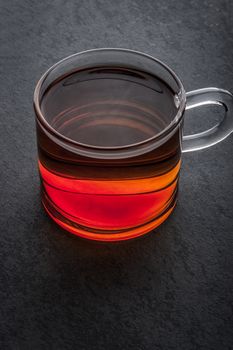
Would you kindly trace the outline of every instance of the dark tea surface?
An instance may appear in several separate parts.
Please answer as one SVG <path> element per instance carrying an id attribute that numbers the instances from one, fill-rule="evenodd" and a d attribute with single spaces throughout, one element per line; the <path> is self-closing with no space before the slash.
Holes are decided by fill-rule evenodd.
<path id="1" fill-rule="evenodd" d="M 156 135 L 167 127 L 176 114 L 175 97 L 169 87 L 162 81 L 156 77 L 142 71 L 134 70 L 125 68 L 103 67 L 97 67 L 76 72 L 67 76 L 51 85 L 42 98 L 41 109 L 46 119 L 53 128 L 63 135 L 78 142 L 94 146 L 107 147 L 116 147 L 129 145 L 143 141 Z"/>
<path id="2" fill-rule="evenodd" d="M 99 158 L 83 157 L 59 146 L 47 136 L 38 122 L 38 135 L 39 165 L 42 183 L 43 201 L 45 208 L 54 219 L 65 228 L 76 234 L 94 239 L 109 240 L 127 239 L 144 233 L 159 225 L 170 213 L 174 206 L 176 198 L 178 175 L 180 167 L 180 128 L 170 138 L 159 147 L 148 153 L 143 153 L 135 157 L 119 159 L 101 159 L 101 149 Z M 41 108 L 46 120 L 57 132 L 70 139 L 79 143 L 104 149 L 119 148 L 124 152 L 124 147 L 145 141 L 157 135 L 165 129 L 173 119 L 177 111 L 175 103 L 175 96 L 169 87 L 159 79 L 142 71 L 130 70 L 125 68 L 103 67 L 97 67 L 87 70 L 77 71 L 57 81 L 47 89 L 42 97 Z"/>

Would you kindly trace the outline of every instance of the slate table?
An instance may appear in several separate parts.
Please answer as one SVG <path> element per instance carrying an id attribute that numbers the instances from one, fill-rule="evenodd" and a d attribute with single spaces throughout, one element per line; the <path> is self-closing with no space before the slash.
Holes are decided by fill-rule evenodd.
<path id="1" fill-rule="evenodd" d="M 174 213 L 160 228 L 140 239 L 122 243 L 110 244 L 92 243 L 67 234 L 55 225 L 46 215 L 40 205 L 39 182 L 36 159 L 36 140 L 32 98 L 34 86 L 42 73 L 50 66 L 63 57 L 82 50 L 100 47 L 122 47 L 143 51 L 164 61 L 180 76 L 187 91 L 193 89 L 209 86 L 215 86 L 233 90 L 233 2 L 225 0 L 113 1 L 91 0 L 68 1 L 0 0 L 0 126 L 1 200 L 0 271 L 0 350 L 77 349 L 81 350 L 118 349 L 152 350 L 157 349 L 215 349 L 224 350 L 233 348 L 233 309 L 232 300 L 233 278 L 233 220 L 232 216 L 233 198 L 233 135 L 223 142 L 207 150 L 183 155 L 179 202 Z M 222 112 L 213 107 L 187 113 L 186 130 L 199 131 L 213 124 Z"/>

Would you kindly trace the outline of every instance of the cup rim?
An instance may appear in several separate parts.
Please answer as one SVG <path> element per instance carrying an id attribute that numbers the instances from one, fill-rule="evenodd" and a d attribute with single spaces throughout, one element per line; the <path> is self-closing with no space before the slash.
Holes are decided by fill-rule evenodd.
<path id="1" fill-rule="evenodd" d="M 173 70 L 160 60 L 148 54 L 138 51 L 129 49 L 121 48 L 96 48 L 82 51 L 68 56 L 60 60 L 46 70 L 37 83 L 34 92 L 33 99 L 33 103 L 36 114 L 37 119 L 40 123 L 47 131 L 64 144 L 67 144 L 73 148 L 77 147 L 83 149 L 87 150 L 91 150 L 100 152 L 119 151 L 129 150 L 153 143 L 153 144 L 162 139 L 175 129 L 182 119 L 186 103 L 186 96 L 185 91 L 183 85 L 178 77 Z M 40 89 L 43 83 L 46 79 L 49 74 L 57 67 L 63 63 L 70 60 L 71 58 L 83 55 L 87 53 L 96 52 L 102 52 L 105 51 L 115 51 L 135 54 L 143 57 L 148 58 L 160 65 L 167 70 L 169 74 L 173 77 L 177 84 L 179 88 L 179 99 L 180 103 L 176 114 L 169 124 L 159 133 L 151 137 L 146 139 L 139 142 L 121 146 L 97 146 L 83 143 L 79 142 L 67 137 L 60 133 L 49 124 L 41 111 L 39 98 L 40 96 Z"/>

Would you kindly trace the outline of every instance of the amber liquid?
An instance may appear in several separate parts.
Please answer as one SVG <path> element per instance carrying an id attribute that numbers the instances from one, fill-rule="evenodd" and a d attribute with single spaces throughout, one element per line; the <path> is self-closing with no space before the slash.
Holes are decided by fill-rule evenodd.
<path id="1" fill-rule="evenodd" d="M 133 238 L 152 230 L 167 218 L 175 205 L 180 164 L 180 128 L 168 140 L 155 149 L 147 153 L 142 152 L 136 156 L 105 159 L 98 157 L 84 156 L 64 148 L 46 133 L 41 124 L 37 123 L 39 161 L 42 189 L 42 200 L 46 210 L 57 223 L 70 232 L 89 239 L 112 241 Z M 89 146 L 108 147 L 125 147 L 144 141 L 161 132 L 170 123 L 177 111 L 174 100 L 175 96 L 169 87 L 156 77 L 140 71 L 114 67 L 99 67 L 90 69 L 74 72 L 53 83 L 44 93 L 41 99 L 41 109 L 47 121 L 56 131 L 70 139 Z"/>

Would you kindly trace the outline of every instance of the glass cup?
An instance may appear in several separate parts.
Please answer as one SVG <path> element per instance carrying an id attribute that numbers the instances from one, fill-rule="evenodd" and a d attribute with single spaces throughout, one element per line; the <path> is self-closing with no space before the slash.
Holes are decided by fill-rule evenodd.
<path id="1" fill-rule="evenodd" d="M 39 164 L 41 183 L 42 202 L 45 209 L 52 219 L 67 231 L 88 239 L 106 241 L 115 241 L 135 238 L 152 230 L 163 222 L 172 212 L 176 204 L 182 153 L 199 150 L 214 145 L 228 136 L 233 131 L 233 95 L 226 90 L 215 88 L 206 88 L 185 93 L 182 83 L 173 71 L 162 62 L 148 55 L 135 51 L 123 49 L 95 49 L 72 55 L 62 60 L 50 68 L 41 78 L 37 84 L 34 95 L 34 106 L 36 118 Z M 222 105 L 225 110 L 225 116 L 217 125 L 201 133 L 183 136 L 184 110 L 211 104 Z"/>

